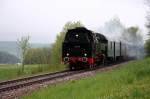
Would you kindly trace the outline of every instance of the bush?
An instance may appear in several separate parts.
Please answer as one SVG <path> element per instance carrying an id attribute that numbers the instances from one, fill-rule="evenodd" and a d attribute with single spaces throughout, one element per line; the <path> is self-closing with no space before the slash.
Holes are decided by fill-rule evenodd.
<path id="1" fill-rule="evenodd" d="M 148 39 L 145 44 L 146 55 L 149 56 L 150 56 L 150 39 Z"/>
<path id="2" fill-rule="evenodd" d="M 49 64 L 50 62 L 50 50 L 52 49 L 48 48 L 30 48 L 27 53 L 25 59 L 25 64 Z"/>

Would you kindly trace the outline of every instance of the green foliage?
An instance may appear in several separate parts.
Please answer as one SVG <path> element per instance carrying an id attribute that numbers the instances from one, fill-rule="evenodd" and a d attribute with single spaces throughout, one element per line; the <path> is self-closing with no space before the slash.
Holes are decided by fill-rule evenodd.
<path id="1" fill-rule="evenodd" d="M 146 55 L 149 56 L 150 56 L 150 39 L 148 39 L 145 44 Z"/>
<path id="2" fill-rule="evenodd" d="M 20 53 L 18 47 L 17 41 L 0 41 L 0 51 L 10 53 L 18 57 L 19 57 Z M 50 44 L 38 43 L 32 43 L 31 41 L 30 46 L 32 48 L 37 48 L 48 47 L 52 46 Z"/>
<path id="3" fill-rule="evenodd" d="M 146 26 L 148 30 L 148 34 L 150 35 L 150 0 L 145 0 L 146 2 L 145 3 L 148 7 L 147 16 L 146 17 L 147 19 Z"/>
<path id="4" fill-rule="evenodd" d="M 50 51 L 51 49 L 47 47 L 48 48 L 44 47 L 46 48 L 30 48 L 27 52 L 25 59 L 25 64 L 50 64 L 50 53 L 51 55 Z"/>
<path id="5" fill-rule="evenodd" d="M 146 16 L 147 20 L 146 25 L 148 32 L 149 37 L 145 44 L 145 49 L 148 57 L 149 55 L 150 57 L 150 0 L 146 0 L 146 5 L 148 6 L 149 10 L 147 12 L 147 18 Z"/>
<path id="6" fill-rule="evenodd" d="M 25 60 L 25 57 L 29 48 L 30 45 L 29 42 L 30 37 L 28 36 L 24 37 L 21 37 L 20 41 L 19 38 L 17 42 L 21 55 L 20 53 L 20 57 L 22 65 L 22 73 L 24 70 L 24 66 L 25 62 L 24 64 Z"/>
<path id="7" fill-rule="evenodd" d="M 52 47 L 51 54 L 51 62 L 53 65 L 57 65 L 61 63 L 61 59 L 62 47 L 62 43 L 64 39 L 66 33 L 68 29 L 72 29 L 76 27 L 80 27 L 84 25 L 80 24 L 82 23 L 78 21 L 76 22 L 69 22 L 64 25 L 66 26 L 64 26 L 62 31 L 58 34 L 55 42 Z"/>
<path id="8" fill-rule="evenodd" d="M 46 88 L 44 88 L 27 96 L 24 96 L 23 99 L 40 99 L 49 97 L 47 98 L 51 99 L 149 99 L 150 97 L 150 76 L 149 78 L 150 72 L 150 58 L 139 61 L 136 61 L 130 62 L 127 64 L 125 64 L 121 67 L 111 71 L 107 72 L 100 73 L 95 76 L 94 76 L 87 78 L 82 78 L 84 79 L 78 81 L 74 80 L 75 81 L 70 81 L 67 83 L 58 84 L 57 86 L 53 86 L 53 85 Z"/>

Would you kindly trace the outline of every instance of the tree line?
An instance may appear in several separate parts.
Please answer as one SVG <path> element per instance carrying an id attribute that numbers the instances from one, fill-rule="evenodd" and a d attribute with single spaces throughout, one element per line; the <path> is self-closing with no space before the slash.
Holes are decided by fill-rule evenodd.
<path id="1" fill-rule="evenodd" d="M 51 54 L 51 51 L 50 53 L 51 48 L 49 47 L 45 47 L 43 48 L 32 48 L 28 49 L 27 54 L 26 52 L 24 63 L 27 64 L 50 64 L 51 56 L 50 58 Z"/>
<path id="2" fill-rule="evenodd" d="M 18 39 L 18 46 L 20 50 L 20 57 L 22 65 L 22 71 L 24 71 L 24 64 L 47 64 L 51 65 L 56 66 L 60 64 L 61 64 L 61 60 L 62 48 L 62 43 L 64 39 L 66 33 L 68 29 L 73 29 L 71 28 L 79 27 L 83 26 L 80 21 L 76 21 L 78 22 L 67 22 L 64 26 L 61 32 L 57 35 L 56 40 L 54 44 L 53 43 L 51 48 L 30 48 L 29 38 L 30 40 L 29 36 L 25 37 L 23 37 L 20 39 Z"/>
<path id="3" fill-rule="evenodd" d="M 9 53 L 0 51 L 0 64 L 14 64 L 19 62 L 19 58 L 14 55 L 10 54 Z"/>
<path id="4" fill-rule="evenodd" d="M 149 58 L 150 54 L 150 0 L 146 0 L 146 4 L 148 7 L 147 15 L 146 19 L 147 19 L 146 25 L 148 32 L 148 39 L 146 41 L 145 46 L 146 54 Z"/>

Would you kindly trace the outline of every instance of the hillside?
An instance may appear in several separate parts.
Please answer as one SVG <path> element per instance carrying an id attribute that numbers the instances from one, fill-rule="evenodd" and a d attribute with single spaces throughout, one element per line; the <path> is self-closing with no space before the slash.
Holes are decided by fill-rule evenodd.
<path id="1" fill-rule="evenodd" d="M 73 81 L 67 82 L 56 85 L 52 85 L 48 87 L 42 89 L 38 91 L 34 92 L 27 96 L 21 97 L 24 99 L 46 99 L 47 97 L 50 99 L 150 99 L 150 58 L 148 58 L 143 60 L 137 61 L 133 61 L 126 64 L 117 69 L 110 71 L 100 73 L 92 77 L 82 79 L 77 81 Z"/>
<path id="2" fill-rule="evenodd" d="M 18 57 L 18 49 L 17 42 L 13 41 L 0 41 L 0 51 L 9 53 L 10 54 L 14 55 Z M 51 45 L 49 44 L 45 44 L 35 43 L 31 43 L 31 48 L 35 48 L 48 47 Z"/>
<path id="3" fill-rule="evenodd" d="M 14 64 L 20 62 L 19 59 L 20 58 L 18 58 L 14 55 L 10 54 L 6 52 L 0 52 L 0 64 Z"/>

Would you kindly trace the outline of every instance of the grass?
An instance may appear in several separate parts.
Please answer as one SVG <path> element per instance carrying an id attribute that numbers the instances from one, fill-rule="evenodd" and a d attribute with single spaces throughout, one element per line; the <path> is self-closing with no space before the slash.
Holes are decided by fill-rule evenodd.
<path id="1" fill-rule="evenodd" d="M 96 76 L 87 78 L 83 78 L 82 80 L 74 81 L 70 81 L 66 83 L 62 83 L 54 86 L 54 85 L 43 88 L 38 91 L 36 91 L 29 95 L 21 97 L 24 99 L 150 99 L 150 58 L 149 58 L 142 60 L 138 61 L 134 61 L 127 64 L 126 65 L 114 70 L 101 73 L 97 74 Z"/>
<path id="2" fill-rule="evenodd" d="M 4 65 L 0 65 L 0 81 L 8 80 L 13 79 L 24 77 L 33 75 L 45 73 L 54 72 L 66 69 L 64 65 L 53 66 L 45 65 L 25 65 L 25 67 L 24 72 L 21 72 L 21 66 L 15 65 L 10 65 L 2 64 Z"/>

